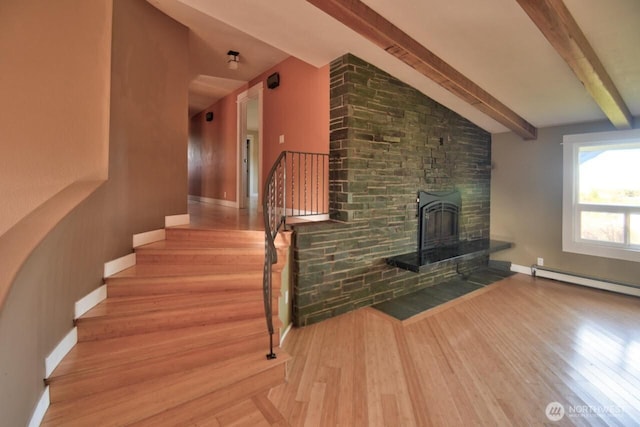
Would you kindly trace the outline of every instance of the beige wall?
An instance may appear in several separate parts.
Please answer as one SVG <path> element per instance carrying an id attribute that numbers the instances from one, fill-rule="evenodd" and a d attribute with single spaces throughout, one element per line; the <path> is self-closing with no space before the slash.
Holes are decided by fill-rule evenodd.
<path id="1" fill-rule="evenodd" d="M 542 257 L 546 266 L 578 274 L 618 281 L 640 284 L 640 263 L 562 252 L 562 139 L 563 135 L 614 130 L 608 122 L 601 122 L 544 128 L 539 129 L 538 140 L 526 141 L 511 133 L 492 135 L 491 230 L 491 237 L 515 242 L 515 248 L 496 254 L 491 258 L 510 261 L 515 264 L 529 266 L 536 263 L 537 257 Z"/>
<path id="2" fill-rule="evenodd" d="M 131 247 L 130 235 L 140 232 L 164 227 L 164 215 L 185 214 L 187 199 L 188 80 L 188 29 L 160 12 L 145 1 L 114 0 L 113 49 L 108 196 L 112 206 L 108 212 L 108 222 L 118 225 L 120 233 L 107 236 L 107 257 L 116 258 Z"/>
<path id="3" fill-rule="evenodd" d="M 103 263 L 131 252 L 131 235 L 163 227 L 165 215 L 186 213 L 187 193 L 187 167 L 188 29 L 159 12 L 144 0 L 113 0 L 113 17 L 110 4 L 102 9 L 102 18 L 113 31 L 113 71 L 107 62 L 100 69 L 86 68 L 86 79 L 111 79 L 111 103 L 108 92 L 99 96 L 93 91 L 82 109 L 66 108 L 64 90 L 35 101 L 42 103 L 40 111 L 52 112 L 67 126 L 67 135 L 75 135 L 75 126 L 82 128 L 85 118 L 104 113 L 104 101 L 109 105 L 111 115 L 108 168 L 108 181 L 101 183 L 80 181 L 69 185 L 25 216 L 0 237 L 0 288 L 4 289 L 5 267 L 14 270 L 3 305 L 0 297 L 0 424 L 13 426 L 26 425 L 43 390 L 44 359 L 73 327 L 73 306 L 77 300 L 102 284 Z M 84 46 L 84 38 L 92 39 L 92 27 L 84 24 L 83 12 L 86 0 L 60 1 L 67 9 L 62 17 L 54 11 L 38 15 L 48 32 L 41 32 L 37 21 L 31 22 L 31 9 L 13 7 L 12 20 L 31 24 L 43 43 L 48 39 L 59 40 L 60 34 L 73 35 L 63 39 L 72 45 Z M 10 149 L 13 156 L 23 162 L 22 167 L 31 172 L 39 170 L 43 159 L 31 153 L 40 150 L 48 153 L 50 140 L 28 129 L 29 141 Z M 95 49 L 79 49 L 78 58 L 58 57 L 59 65 L 62 70 L 70 63 L 95 61 L 102 45 L 94 39 Z M 26 238 L 33 243 L 31 248 L 21 248 L 25 253 L 26 261 L 17 266 L 4 264 L 9 257 L 2 256 L 16 249 Z M 52 137 L 79 170 L 83 168 L 73 150 L 83 150 L 72 140 L 58 141 L 53 133 Z M 82 142 L 96 150 L 103 146 L 100 133 L 85 131 Z M 72 72 L 69 77 L 62 75 L 47 82 L 50 87 L 70 87 L 63 82 L 79 77 Z M 20 192 L 24 174 L 15 171 L 17 181 L 3 182 L 12 191 Z M 15 113 L 16 117 L 32 117 L 32 106 L 24 104 Z M 16 62 L 12 74 L 28 73 L 28 65 Z M 19 0 L 48 10 L 50 2 Z M 33 178 L 30 184 L 37 193 L 42 183 Z M 0 17 L 7 12 L 4 1 L 0 6 Z M 110 32 L 96 25 L 98 31 Z"/>
<path id="4" fill-rule="evenodd" d="M 0 62 L 2 69 L 0 76 L 0 126 L 2 138 L 0 142 L 0 236 L 28 213 L 56 193 L 77 180 L 106 178 L 109 116 L 109 92 L 111 45 L 111 0 L 84 1 L 70 0 L 57 0 L 53 2 L 26 0 L 2 0 L 0 4 Z"/>

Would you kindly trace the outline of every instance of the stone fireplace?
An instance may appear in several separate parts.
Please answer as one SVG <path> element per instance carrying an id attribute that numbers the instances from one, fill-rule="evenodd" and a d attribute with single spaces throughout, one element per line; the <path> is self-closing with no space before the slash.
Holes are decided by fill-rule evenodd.
<path id="1" fill-rule="evenodd" d="M 481 247 L 489 238 L 489 222 L 491 159 L 491 136 L 487 132 L 390 75 L 352 55 L 345 55 L 332 62 L 330 72 L 330 208 L 331 222 L 301 224 L 293 226 L 293 317 L 295 325 L 307 325 L 364 306 L 368 306 L 445 281 L 460 274 L 469 273 L 488 264 L 488 253 L 478 252 L 475 257 L 461 256 L 451 248 L 467 250 L 470 242 Z M 420 222 L 416 212 L 416 191 L 421 189 L 438 196 L 456 190 L 457 216 L 450 213 L 450 200 L 432 205 L 433 201 L 426 199 Z M 422 245 L 449 249 L 423 251 L 424 257 L 416 257 L 419 242 L 417 229 L 422 226 L 428 233 Z M 405 255 L 410 259 L 411 269 L 392 264 L 388 261 Z M 435 259 L 434 251 L 449 258 Z"/>

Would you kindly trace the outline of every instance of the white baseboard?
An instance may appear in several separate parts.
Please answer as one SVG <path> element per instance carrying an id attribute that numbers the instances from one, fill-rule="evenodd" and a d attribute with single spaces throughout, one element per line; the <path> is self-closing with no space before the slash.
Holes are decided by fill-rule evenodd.
<path id="1" fill-rule="evenodd" d="M 280 342 L 279 346 L 281 349 L 288 334 L 292 328 L 293 324 L 291 323 L 289 323 L 289 324 L 285 329 L 280 338 Z"/>
<path id="2" fill-rule="evenodd" d="M 131 267 L 136 264 L 136 253 L 132 253 L 116 259 L 105 263 L 104 266 L 104 272 L 103 277 L 108 277 L 121 271 Z"/>
<path id="3" fill-rule="evenodd" d="M 59 343 L 49 355 L 45 359 L 45 378 L 48 378 L 68 352 L 74 347 L 78 340 L 77 332 L 77 328 L 75 326 Z"/>
<path id="4" fill-rule="evenodd" d="M 156 230 L 146 232 L 133 235 L 133 248 L 135 248 L 147 244 L 159 241 L 165 240 L 166 236 L 166 232 L 164 228 Z"/>
<path id="5" fill-rule="evenodd" d="M 202 203 L 222 206 L 234 208 L 238 208 L 239 206 L 238 202 L 231 201 L 222 199 L 216 199 L 200 196 L 196 196 L 190 195 L 189 200 Z"/>
<path id="6" fill-rule="evenodd" d="M 46 386 L 35 408 L 31 418 L 28 424 L 28 427 L 39 427 L 43 420 L 50 403 L 49 387 Z"/>
<path id="7" fill-rule="evenodd" d="M 79 300 L 75 304 L 75 310 L 74 319 L 77 319 L 92 308 L 102 301 L 107 298 L 107 285 L 105 284 L 96 289 Z"/>
<path id="8" fill-rule="evenodd" d="M 530 275 L 532 274 L 531 269 L 531 267 L 524 266 L 515 264 L 511 264 L 511 271 L 513 271 L 519 273 Z"/>
<path id="9" fill-rule="evenodd" d="M 583 277 L 543 268 L 535 265 L 528 267 L 512 264 L 511 270 L 521 273 L 532 275 L 535 273 L 536 277 L 546 278 L 583 286 L 588 287 L 605 290 L 622 294 L 640 297 L 640 287 L 615 283 L 591 278 Z"/>
<path id="10" fill-rule="evenodd" d="M 189 214 L 179 214 L 181 215 L 176 215 L 166 216 L 165 219 L 165 227 L 170 227 L 184 225 L 188 225 L 190 222 L 190 218 Z"/>

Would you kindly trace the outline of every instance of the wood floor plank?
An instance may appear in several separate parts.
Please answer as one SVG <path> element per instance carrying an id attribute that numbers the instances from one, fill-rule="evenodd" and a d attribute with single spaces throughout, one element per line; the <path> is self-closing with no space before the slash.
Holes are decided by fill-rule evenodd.
<path id="1" fill-rule="evenodd" d="M 623 426 L 640 424 L 640 299 L 516 274 L 426 316 L 403 322 L 363 309 L 291 332 L 284 347 L 294 359 L 289 382 L 272 390 L 268 397 L 292 425 L 498 425 L 586 425 Z M 559 422 L 551 422 L 544 413 L 550 402 L 559 402 L 565 408 L 565 417 Z M 340 381 L 331 378 L 339 371 Z M 337 412 L 331 398 L 338 402 Z"/>

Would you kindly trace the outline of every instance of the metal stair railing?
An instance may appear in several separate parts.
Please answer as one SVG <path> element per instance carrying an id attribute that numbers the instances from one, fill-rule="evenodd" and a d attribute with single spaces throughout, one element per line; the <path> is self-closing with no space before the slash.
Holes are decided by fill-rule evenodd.
<path id="1" fill-rule="evenodd" d="M 265 260 L 263 276 L 263 297 L 267 327 L 270 337 L 270 348 L 266 358 L 271 359 L 276 358 L 273 348 L 273 336 L 274 332 L 272 302 L 272 266 L 277 263 L 277 253 L 275 245 L 275 240 L 281 228 L 285 228 L 287 217 L 308 217 L 328 214 L 328 178 L 329 154 L 283 151 L 274 162 L 266 179 L 263 192 L 263 213 L 265 232 Z"/>

